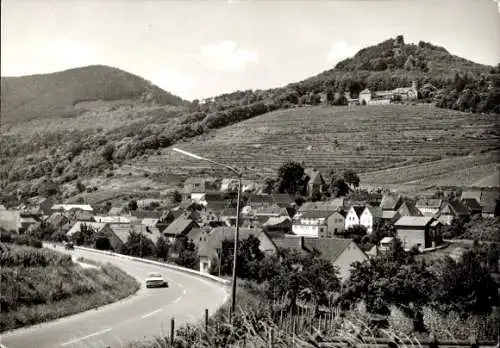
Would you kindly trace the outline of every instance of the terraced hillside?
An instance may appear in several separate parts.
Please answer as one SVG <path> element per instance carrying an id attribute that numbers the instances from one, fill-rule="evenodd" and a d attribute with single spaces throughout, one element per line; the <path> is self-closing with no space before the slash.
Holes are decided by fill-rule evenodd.
<path id="1" fill-rule="evenodd" d="M 306 167 L 315 167 L 326 172 L 352 169 L 362 174 L 388 168 L 410 166 L 405 177 L 401 171 L 392 170 L 378 175 L 363 174 L 363 180 L 372 184 L 410 183 L 419 179 L 418 185 L 430 185 L 429 179 L 454 171 L 474 168 L 480 165 L 490 165 L 498 160 L 498 155 L 485 153 L 496 148 L 499 140 L 497 116 L 465 113 L 440 109 L 427 105 L 388 105 L 384 106 L 332 107 L 310 107 L 275 111 L 195 138 L 188 142 L 177 144 L 180 148 L 220 161 L 247 168 L 247 177 L 262 177 L 274 173 L 280 164 L 287 160 L 303 162 Z M 165 170 L 177 174 L 212 171 L 212 167 L 174 152 L 169 148 L 163 150 L 161 156 L 150 157 L 146 160 L 137 160 L 132 164 L 138 168 L 149 168 L 155 171 Z M 490 168 L 483 167 L 472 176 L 470 180 L 479 180 Z M 431 164 L 421 165 L 430 162 L 438 169 L 429 170 Z"/>

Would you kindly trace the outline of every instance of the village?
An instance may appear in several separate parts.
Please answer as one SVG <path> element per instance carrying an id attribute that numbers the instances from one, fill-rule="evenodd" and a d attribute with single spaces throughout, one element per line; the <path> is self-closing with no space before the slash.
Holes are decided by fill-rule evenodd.
<path id="1" fill-rule="evenodd" d="M 326 178 L 319 170 L 307 169 L 306 201 L 297 203 L 297 199 L 287 193 L 264 193 L 257 183 L 243 182 L 239 221 L 239 241 L 243 240 L 252 235 L 260 240 L 259 248 L 266 254 L 275 254 L 279 248 L 295 250 L 302 253 L 318 252 L 338 268 L 342 280 L 348 279 L 351 265 L 357 261 L 362 262 L 388 250 L 395 237 L 400 240 L 405 250 L 412 250 L 422 253 L 430 253 L 446 247 L 449 243 L 443 238 L 443 231 L 456 221 L 475 219 L 495 219 L 499 214 L 498 188 L 476 188 L 465 190 L 458 196 L 453 192 L 442 192 L 434 196 L 408 197 L 391 191 L 370 192 L 356 188 L 346 196 L 334 197 L 326 195 L 328 186 Z M 130 202 L 125 206 L 94 207 L 88 204 L 61 204 L 49 198 L 35 197 L 17 206 L 0 205 L 0 228 L 18 234 L 29 234 L 43 226 L 51 228 L 60 240 L 72 241 L 84 228 L 109 241 L 105 248 L 118 251 L 126 244 L 131 233 L 136 233 L 154 243 L 162 236 L 172 245 L 181 238 L 191 241 L 196 247 L 200 272 L 207 273 L 219 258 L 223 241 L 234 239 L 237 218 L 236 189 L 236 180 L 228 179 L 191 177 L 184 181 L 183 193 L 177 192 L 177 203 L 166 209 L 161 199 L 144 199 Z M 382 229 L 395 231 L 395 236 L 374 237 Z M 371 242 L 367 250 L 367 237 Z"/>

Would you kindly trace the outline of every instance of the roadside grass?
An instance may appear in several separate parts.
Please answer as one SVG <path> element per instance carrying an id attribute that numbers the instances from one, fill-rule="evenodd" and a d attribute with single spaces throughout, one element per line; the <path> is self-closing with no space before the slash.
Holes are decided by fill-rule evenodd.
<path id="1" fill-rule="evenodd" d="M 99 269 L 85 269 L 72 262 L 71 257 L 51 250 L 34 248 L 1 243 L 0 265 L 1 286 L 0 305 L 2 314 L 0 318 L 0 332 L 36 324 L 84 311 L 117 301 L 135 293 L 141 287 L 136 280 L 118 268 L 110 264 L 101 265 Z"/>

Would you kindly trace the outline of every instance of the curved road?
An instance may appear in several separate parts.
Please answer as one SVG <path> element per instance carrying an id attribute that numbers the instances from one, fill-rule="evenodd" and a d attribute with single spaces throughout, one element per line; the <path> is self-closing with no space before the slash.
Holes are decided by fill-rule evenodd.
<path id="1" fill-rule="evenodd" d="M 100 254 L 76 249 L 70 252 L 77 257 L 81 256 L 101 262 L 109 262 L 121 268 L 141 282 L 141 288 L 137 293 L 126 299 L 103 307 L 42 324 L 7 332 L 0 336 L 0 343 L 7 348 L 46 348 L 63 347 L 68 348 L 77 347 L 81 348 L 94 347 L 124 347 L 129 341 L 149 339 L 162 335 L 166 336 L 170 334 L 170 319 L 175 317 L 175 329 L 179 328 L 183 323 L 196 321 L 203 318 L 206 307 L 212 315 L 228 298 L 225 286 L 212 281 L 159 266 L 142 263 L 110 255 Z M 169 281 L 169 288 L 145 289 L 144 284 L 147 272 L 161 272 L 165 279 Z M 58 247 L 58 251 L 62 251 L 62 247 Z"/>

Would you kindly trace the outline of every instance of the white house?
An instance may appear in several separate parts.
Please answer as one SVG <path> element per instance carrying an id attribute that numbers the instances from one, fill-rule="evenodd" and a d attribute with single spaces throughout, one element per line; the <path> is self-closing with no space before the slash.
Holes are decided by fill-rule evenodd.
<path id="1" fill-rule="evenodd" d="M 381 219 L 382 215 L 381 209 L 370 206 L 366 206 L 361 215 L 359 220 L 360 220 L 359 224 L 366 227 L 368 235 L 369 234 L 373 233 L 373 228 L 376 222 Z"/>
<path id="2" fill-rule="evenodd" d="M 360 219 L 362 214 L 366 207 L 362 206 L 352 206 L 348 211 L 348 212 L 345 219 L 345 228 L 346 230 L 351 227 L 353 226 L 360 225 Z"/>
<path id="3" fill-rule="evenodd" d="M 308 212 L 299 212 L 294 216 L 292 226 L 292 233 L 299 236 L 310 237 L 322 237 L 327 235 L 328 229 L 327 219 L 335 212 L 329 211 L 310 211 Z"/>

